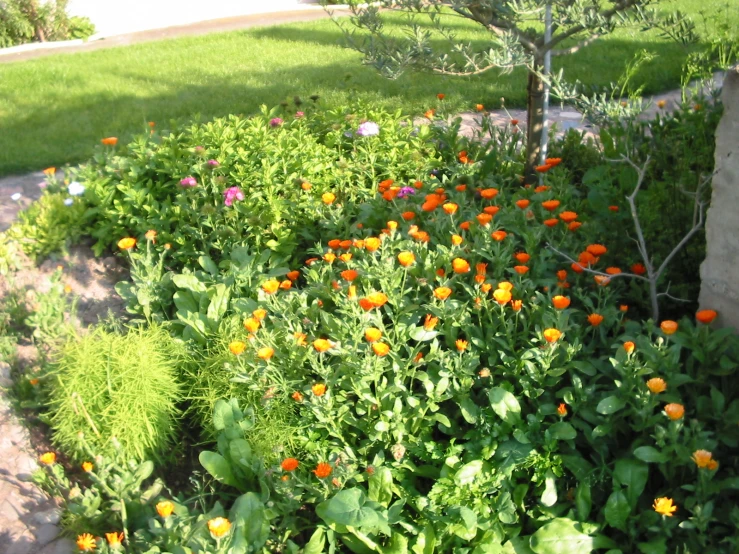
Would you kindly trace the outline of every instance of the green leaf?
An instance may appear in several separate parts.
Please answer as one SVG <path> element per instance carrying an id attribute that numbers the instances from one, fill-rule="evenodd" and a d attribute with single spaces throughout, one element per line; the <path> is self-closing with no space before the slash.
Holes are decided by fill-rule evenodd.
<path id="1" fill-rule="evenodd" d="M 541 503 L 545 506 L 550 507 L 557 503 L 557 498 L 556 479 L 554 473 L 550 470 L 548 470 L 546 475 L 545 482 L 545 489 L 542 495 L 541 499 Z"/>
<path id="2" fill-rule="evenodd" d="M 579 523 L 566 518 L 556 518 L 538 529 L 530 538 L 531 549 L 537 554 L 590 554 L 593 549 L 593 537 L 581 531 Z"/>
<path id="3" fill-rule="evenodd" d="M 369 480 L 369 490 L 368 495 L 369 499 L 379 503 L 386 507 L 389 505 L 392 499 L 393 479 L 391 470 L 387 467 L 378 467 Z"/>
<path id="4" fill-rule="evenodd" d="M 381 554 L 408 554 L 408 540 L 402 535 L 394 531 L 387 545 L 381 549 Z"/>
<path id="5" fill-rule="evenodd" d="M 610 396 L 600 401 L 596 408 L 597 412 L 604 415 L 607 415 L 615 413 L 622 409 L 626 405 L 625 401 L 620 398 L 616 396 Z"/>
<path id="6" fill-rule="evenodd" d="M 637 543 L 637 548 L 641 554 L 666 554 L 667 552 L 666 538 L 660 537 L 651 540 L 648 542 Z"/>
<path id="7" fill-rule="evenodd" d="M 464 397 L 459 403 L 461 413 L 466 422 L 470 424 L 476 424 L 477 416 L 479 411 L 478 407 L 470 397 Z"/>
<path id="8" fill-rule="evenodd" d="M 363 490 L 358 488 L 352 488 L 340 491 L 334 496 L 316 506 L 316 512 L 327 524 L 337 524 L 359 528 L 367 526 L 372 527 L 376 526 L 380 523 L 380 519 L 376 511 L 371 508 L 364 506 L 367 502 L 367 498 Z"/>
<path id="9" fill-rule="evenodd" d="M 590 484 L 586 481 L 580 481 L 578 484 L 575 496 L 575 501 L 577 513 L 580 521 L 587 521 L 589 517 L 592 505 Z"/>
<path id="10" fill-rule="evenodd" d="M 227 485 L 233 486 L 237 486 L 237 482 L 231 471 L 228 461 L 219 454 L 211 451 L 202 451 L 199 456 L 199 460 L 202 466 L 218 481 Z"/>
<path id="11" fill-rule="evenodd" d="M 226 312 L 228 307 L 230 293 L 230 289 L 224 283 L 220 283 L 209 290 L 208 295 L 210 299 L 210 303 L 207 310 L 207 318 L 213 331 L 217 330 L 217 324 Z"/>
<path id="12" fill-rule="evenodd" d="M 410 337 L 411 339 L 418 342 L 423 342 L 431 340 L 438 336 L 438 332 L 431 330 L 427 330 L 423 327 L 417 327 L 411 332 Z"/>
<path id="13" fill-rule="evenodd" d="M 627 498 L 623 491 L 617 490 L 612 493 L 607 500 L 604 512 L 606 520 L 610 526 L 625 531 L 625 525 L 631 512 L 631 508 Z"/>
<path id="14" fill-rule="evenodd" d="M 219 271 L 217 266 L 210 257 L 205 255 L 201 255 L 198 259 L 198 262 L 201 267 L 212 276 L 218 275 Z"/>
<path id="15" fill-rule="evenodd" d="M 229 446 L 229 453 L 232 461 L 246 468 L 251 468 L 252 455 L 251 448 L 248 442 L 244 439 L 235 439 L 230 441 Z"/>
<path id="16" fill-rule="evenodd" d="M 322 527 L 318 527 L 314 532 L 311 537 L 309 541 L 305 546 L 303 550 L 303 554 L 323 554 L 326 540 L 325 535 L 325 529 Z"/>
<path id="17" fill-rule="evenodd" d="M 649 446 L 642 446 L 634 450 L 634 456 L 640 460 L 649 463 L 663 463 L 667 461 L 667 457 L 662 453 L 653 447 Z"/>
<path id="18" fill-rule="evenodd" d="M 416 541 L 411 550 L 412 550 L 414 554 L 434 554 L 436 544 L 436 540 L 434 528 L 431 524 L 427 524 L 425 528 L 418 534 Z"/>
<path id="19" fill-rule="evenodd" d="M 648 477 L 649 469 L 648 465 L 636 459 L 619 459 L 615 464 L 614 474 L 613 475 L 614 487 L 623 486 L 627 488 L 626 494 L 632 507 L 635 507 L 639 497 L 643 491 L 646 485 Z"/>
<path id="20" fill-rule="evenodd" d="M 576 438 L 577 433 L 574 427 L 569 423 L 560 421 L 550 426 L 549 431 L 552 437 L 559 440 L 571 440 Z"/>
<path id="21" fill-rule="evenodd" d="M 494 387 L 489 392 L 489 398 L 492 408 L 499 417 L 508 423 L 513 424 L 517 423 L 520 418 L 521 407 L 514 395 L 502 388 L 498 387 Z"/>
<path id="22" fill-rule="evenodd" d="M 462 522 L 453 524 L 449 526 L 449 530 L 456 535 L 461 538 L 468 541 L 473 539 L 477 533 L 477 514 L 470 509 L 464 506 L 459 508 L 459 512 Z"/>
<path id="23" fill-rule="evenodd" d="M 265 516 L 264 506 L 256 494 L 249 492 L 236 499 L 230 512 L 229 517 L 234 525 L 234 537 L 243 540 L 243 543 L 246 548 L 245 552 L 251 552 L 258 551 L 266 542 L 269 537 L 269 522 Z M 238 543 L 235 539 L 234 546 Z"/>
<path id="24" fill-rule="evenodd" d="M 234 423 L 234 417 L 232 407 L 228 402 L 220 398 L 216 403 L 214 409 L 213 423 L 216 430 L 222 430 L 233 425 Z"/>
<path id="25" fill-rule="evenodd" d="M 196 276 L 192 274 L 177 274 L 179 275 L 174 275 L 172 279 L 174 284 L 179 288 L 195 292 L 206 292 L 206 285 L 198 280 Z"/>
<path id="26" fill-rule="evenodd" d="M 483 460 L 475 460 L 468 463 L 461 467 L 454 475 L 454 482 L 461 487 L 466 486 L 472 483 L 477 475 L 481 472 L 483 465 Z"/>

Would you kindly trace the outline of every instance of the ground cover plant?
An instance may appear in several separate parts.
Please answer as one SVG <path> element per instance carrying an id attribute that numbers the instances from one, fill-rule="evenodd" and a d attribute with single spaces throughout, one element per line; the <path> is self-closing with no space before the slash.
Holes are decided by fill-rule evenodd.
<path id="1" fill-rule="evenodd" d="M 457 79 L 426 75 L 422 79 L 410 74 L 391 82 L 360 66 L 358 54 L 339 46 L 343 35 L 329 20 L 145 44 L 75 55 L 57 55 L 35 60 L 4 65 L 0 93 L 0 124 L 5 131 L 0 138 L 0 174 L 9 174 L 88 159 L 97 140 L 108 135 L 126 138 L 141 131 L 149 121 L 168 128 L 172 119 L 190 118 L 197 112 L 207 119 L 234 113 L 254 114 L 262 103 L 273 104 L 276 98 L 291 100 L 297 94 L 308 104 L 307 96 L 316 94 L 329 106 L 346 104 L 353 98 L 382 103 L 384 107 L 420 114 L 431 108 L 455 113 L 481 103 L 490 109 L 499 107 L 501 97 L 505 97 L 509 107 L 525 105 L 525 71 L 517 71 L 491 80 L 486 76 Z M 685 47 L 659 38 L 656 33 L 614 33 L 570 57 L 554 61 L 554 69 L 563 68 L 569 79 L 600 86 L 618 79 L 626 63 L 642 48 L 659 54 L 638 73 L 646 94 L 679 86 Z M 717 22 L 736 22 L 736 8 L 722 0 L 678 0 L 666 3 L 667 11 L 681 10 L 695 19 L 704 44 L 718 38 Z M 483 44 L 487 34 L 466 21 L 452 23 L 459 41 Z M 405 20 L 391 16 L 389 26 L 399 30 Z M 436 93 L 446 93 L 443 103 L 432 100 Z M 299 49 L 300 56 L 284 56 L 280 53 Z M 704 23 L 699 13 L 703 10 L 709 18 Z"/>

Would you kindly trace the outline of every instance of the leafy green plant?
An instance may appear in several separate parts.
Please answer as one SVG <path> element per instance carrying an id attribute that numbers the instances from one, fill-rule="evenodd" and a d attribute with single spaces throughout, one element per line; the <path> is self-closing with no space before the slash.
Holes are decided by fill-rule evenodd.
<path id="1" fill-rule="evenodd" d="M 78 458 L 84 454 L 79 441 L 79 432 L 84 433 L 87 441 L 94 450 L 103 454 L 111 453 L 113 439 L 120 443 L 123 454 L 128 458 L 143 459 L 147 456 L 163 456 L 177 429 L 179 413 L 177 402 L 180 397 L 180 385 L 178 379 L 181 364 L 185 361 L 185 354 L 161 327 L 131 328 L 123 335 L 97 327 L 88 334 L 65 345 L 45 381 L 49 391 L 49 418 L 55 442 Z"/>
<path id="2" fill-rule="evenodd" d="M 73 38 L 86 38 L 94 34 L 94 26 L 88 17 L 69 17 L 66 12 L 67 0 L 53 0 L 40 3 L 36 0 L 5 0 L 0 13 L 0 47 L 7 47 L 34 41 L 58 41 Z"/>

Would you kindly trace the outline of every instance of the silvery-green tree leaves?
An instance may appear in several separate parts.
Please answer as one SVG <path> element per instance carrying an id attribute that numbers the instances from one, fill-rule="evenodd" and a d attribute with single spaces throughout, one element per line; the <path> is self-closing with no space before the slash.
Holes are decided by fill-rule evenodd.
<path id="1" fill-rule="evenodd" d="M 382 0 L 369 5 L 350 0 L 351 13 L 350 23 L 335 19 L 345 34 L 348 46 L 363 53 L 365 63 L 373 66 L 385 77 L 396 78 L 406 70 L 424 70 L 447 75 L 475 75 L 494 70 L 507 72 L 520 65 L 528 68 L 527 103 L 527 149 L 524 175 L 527 182 L 533 182 L 540 152 L 544 120 L 543 108 L 544 82 L 542 72 L 546 53 L 556 56 L 571 54 L 619 28 L 628 26 L 644 30 L 657 28 L 664 35 L 683 42 L 695 41 L 694 24 L 678 12 L 666 16 L 656 13 L 661 0 Z M 452 26 L 455 17 L 469 19 L 489 30 L 489 43 L 482 48 L 458 41 Z M 407 17 L 404 34 L 389 34 L 383 23 L 383 14 L 391 12 L 403 12 Z M 544 25 L 547 3 L 552 7 L 551 39 L 545 40 Z M 432 46 L 441 37 L 448 45 L 441 50 Z"/>

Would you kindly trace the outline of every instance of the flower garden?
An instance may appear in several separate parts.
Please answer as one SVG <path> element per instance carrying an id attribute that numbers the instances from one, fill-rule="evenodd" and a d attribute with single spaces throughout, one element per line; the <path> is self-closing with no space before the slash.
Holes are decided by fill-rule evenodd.
<path id="1" fill-rule="evenodd" d="M 23 247 L 30 256 L 46 256 L 66 241 L 90 240 L 96 253 L 118 252 L 130 267 L 130 277 L 117 285 L 128 314 L 86 330 L 72 329 L 62 316 L 75 308 L 59 270 L 41 303 L 54 316 L 27 320 L 49 354 L 35 371 L 17 375 L 17 393 L 27 406 L 37 406 L 48 425 L 53 448 L 41 455 L 36 481 L 63 503 L 65 528 L 83 552 L 267 553 L 608 553 L 736 552 L 739 547 L 738 469 L 739 409 L 736 379 L 739 341 L 731 330 L 711 328 L 720 306 L 697 309 L 697 267 L 703 256 L 700 232 L 673 258 L 670 253 L 693 227 L 694 206 L 704 209 L 700 181 L 713 170 L 712 133 L 721 112 L 720 101 L 708 98 L 651 121 L 603 126 L 601 148 L 574 132 L 554 141 L 537 183 L 522 183 L 523 151 L 517 121 L 499 129 L 484 119 L 479 136 L 464 139 L 456 128 L 359 104 L 325 110 L 315 101 L 298 112 L 284 107 L 165 130 L 154 124 L 126 144 L 108 136 L 88 163 L 48 174 L 46 193 L 0 241 L 8 265 L 14 239 L 35 237 Z M 672 261 L 659 277 L 658 317 L 650 296 L 650 280 L 665 258 Z M 443 114 L 443 94 L 429 105 Z"/>

